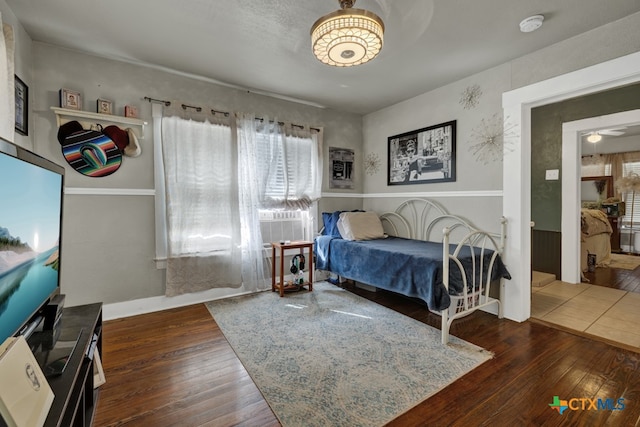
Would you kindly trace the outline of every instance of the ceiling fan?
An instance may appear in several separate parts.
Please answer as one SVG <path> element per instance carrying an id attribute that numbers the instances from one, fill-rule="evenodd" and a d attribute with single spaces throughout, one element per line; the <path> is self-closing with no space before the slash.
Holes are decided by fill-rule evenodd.
<path id="1" fill-rule="evenodd" d="M 586 137 L 587 141 L 594 143 L 598 142 L 602 139 L 602 135 L 613 136 L 620 136 L 624 134 L 627 127 L 621 125 L 621 127 L 606 129 L 602 129 L 585 132 L 581 135 Z"/>

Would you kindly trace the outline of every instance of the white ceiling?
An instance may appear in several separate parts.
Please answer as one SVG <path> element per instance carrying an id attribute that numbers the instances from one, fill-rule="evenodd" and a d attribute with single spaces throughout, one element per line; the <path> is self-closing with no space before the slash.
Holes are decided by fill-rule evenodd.
<path id="1" fill-rule="evenodd" d="M 640 0 L 357 0 L 355 7 L 372 11 L 383 19 L 386 29 L 383 51 L 377 59 L 357 67 L 337 68 L 322 64 L 311 54 L 309 29 L 318 18 L 340 8 L 337 0 L 21 0 L 5 0 L 32 39 L 104 57 L 159 67 L 209 79 L 223 84 L 349 112 L 368 113 L 439 87 L 634 13 L 640 11 Z M 520 33 L 518 22 L 533 14 L 545 15 L 544 27 L 532 33 Z"/>

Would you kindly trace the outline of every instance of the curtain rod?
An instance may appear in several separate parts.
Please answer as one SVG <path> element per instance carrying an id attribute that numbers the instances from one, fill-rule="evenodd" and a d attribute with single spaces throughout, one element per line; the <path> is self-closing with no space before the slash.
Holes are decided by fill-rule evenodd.
<path id="1" fill-rule="evenodd" d="M 188 105 L 184 104 L 181 104 L 181 106 L 183 110 L 187 110 L 187 108 L 193 109 L 197 111 L 195 112 L 200 112 L 202 111 L 202 107 Z"/>
<path id="2" fill-rule="evenodd" d="M 172 105 L 170 101 L 156 99 L 144 96 L 146 97 L 143 98 L 151 103 L 161 103 L 167 106 Z M 188 108 L 196 110 L 198 112 L 202 112 L 202 107 L 189 105 L 185 104 L 181 104 L 182 110 L 187 110 Z M 211 108 L 211 114 L 215 115 L 218 114 L 222 114 L 226 117 L 229 117 L 230 113 L 231 112 L 219 111 Z M 296 124 L 291 124 L 291 126 L 301 129 L 305 129 L 305 126 Z M 318 128 L 310 127 L 309 129 L 319 132 L 321 130 Z M 255 120 L 264 121 L 263 118 L 256 117 Z M 284 125 L 284 122 L 278 122 L 279 125 Z"/>
<path id="3" fill-rule="evenodd" d="M 165 105 L 166 106 L 170 106 L 172 102 L 168 101 L 160 100 L 144 96 L 146 97 L 143 98 L 151 103 L 161 103 Z"/>

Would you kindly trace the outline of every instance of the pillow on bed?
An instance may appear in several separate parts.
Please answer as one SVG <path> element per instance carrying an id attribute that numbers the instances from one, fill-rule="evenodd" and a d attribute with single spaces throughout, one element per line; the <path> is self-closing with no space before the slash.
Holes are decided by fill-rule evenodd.
<path id="1" fill-rule="evenodd" d="M 329 236 L 338 237 L 342 237 L 337 227 L 337 223 L 339 219 L 341 213 L 349 211 L 336 211 L 334 212 L 323 212 L 322 215 L 323 224 L 322 235 Z M 365 211 L 359 210 L 353 210 L 352 212 L 363 212 Z"/>
<path id="2" fill-rule="evenodd" d="M 322 231 L 322 235 L 328 236 L 341 237 L 340 233 L 337 227 L 337 223 L 340 215 L 343 211 L 337 211 L 333 212 L 322 212 L 323 225 L 324 227 Z"/>
<path id="3" fill-rule="evenodd" d="M 366 240 L 377 239 L 386 237 L 379 216 L 374 212 L 342 212 L 337 223 L 337 227 L 343 239 L 348 240 Z"/>

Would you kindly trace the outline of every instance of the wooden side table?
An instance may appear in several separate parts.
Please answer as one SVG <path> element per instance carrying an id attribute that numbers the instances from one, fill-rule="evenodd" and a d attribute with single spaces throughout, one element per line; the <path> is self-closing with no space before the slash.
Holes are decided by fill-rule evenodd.
<path id="1" fill-rule="evenodd" d="M 292 241 L 288 243 L 272 242 L 272 292 L 274 292 L 278 289 L 281 297 L 284 296 L 285 290 L 298 288 L 298 286 L 307 286 L 310 293 L 313 288 L 313 242 L 307 241 Z M 308 256 L 305 257 L 305 265 L 308 269 L 308 281 L 300 285 L 285 285 L 284 280 L 284 259 L 285 251 L 291 249 L 299 249 L 301 254 L 304 256 L 304 249 L 308 248 Z M 276 284 L 276 252 L 278 248 L 280 252 L 280 263 L 279 261 L 280 273 L 279 282 Z"/>

